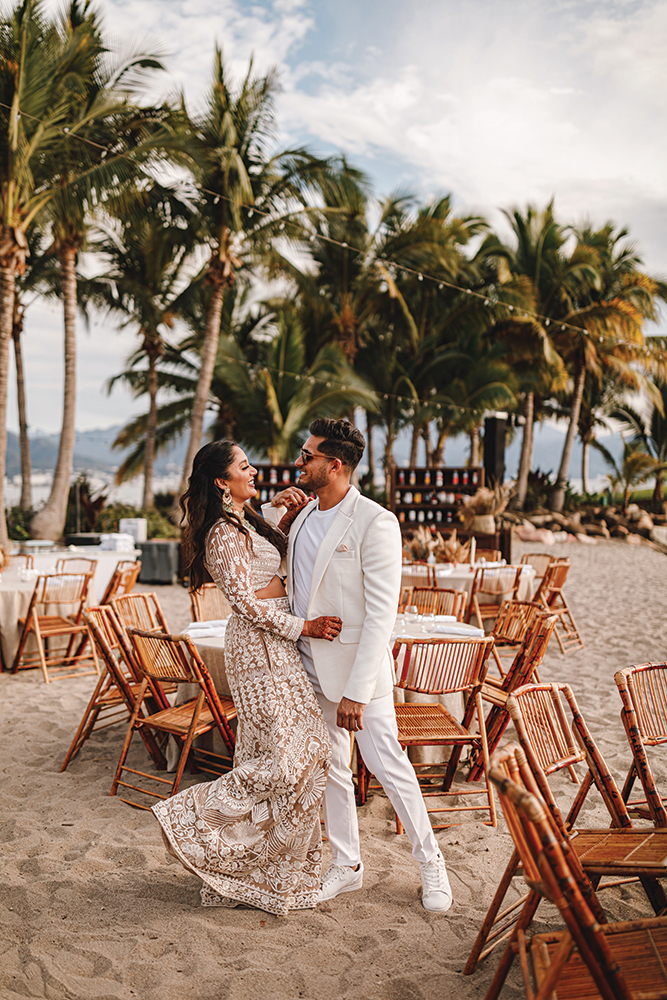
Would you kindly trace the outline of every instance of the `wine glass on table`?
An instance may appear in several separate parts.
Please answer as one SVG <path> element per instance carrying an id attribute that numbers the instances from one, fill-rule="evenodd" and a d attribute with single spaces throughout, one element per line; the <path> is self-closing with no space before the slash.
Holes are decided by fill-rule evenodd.
<path id="1" fill-rule="evenodd" d="M 434 633 L 436 624 L 435 617 L 434 613 L 430 612 L 426 612 L 422 614 L 421 624 L 423 629 L 425 633 Z"/>
<path id="2" fill-rule="evenodd" d="M 413 624 L 418 621 L 419 617 L 419 611 L 417 605 L 407 605 L 405 608 L 405 621 L 409 624 Z"/>

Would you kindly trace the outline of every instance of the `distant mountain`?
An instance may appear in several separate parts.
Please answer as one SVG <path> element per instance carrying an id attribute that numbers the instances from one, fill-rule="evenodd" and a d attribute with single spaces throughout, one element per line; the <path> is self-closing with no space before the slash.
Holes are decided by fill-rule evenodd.
<path id="1" fill-rule="evenodd" d="M 123 460 L 124 452 L 113 451 L 111 446 L 122 426 L 120 424 L 106 429 L 77 432 L 75 445 L 74 466 L 76 470 L 113 472 Z M 557 472 L 565 436 L 563 431 L 550 425 L 538 425 L 535 429 L 533 468 L 538 468 L 543 472 Z M 31 459 L 34 473 L 53 470 L 57 458 L 58 435 L 37 434 L 31 437 Z M 181 469 L 187 449 L 187 437 L 183 436 L 167 453 L 159 455 L 155 464 L 155 474 L 159 477 Z M 448 465 L 463 465 L 467 460 L 469 448 L 468 437 L 461 436 L 447 440 L 445 447 L 445 460 Z M 515 477 L 518 471 L 521 441 L 521 433 L 515 433 L 506 450 L 506 473 L 508 478 Z M 11 478 L 20 472 L 18 436 L 8 431 L 7 477 Z M 399 435 L 395 449 L 398 464 L 408 464 L 411 438 L 407 431 Z M 606 474 L 608 470 L 603 458 L 595 449 L 590 450 L 590 480 Z M 581 476 L 581 442 L 576 440 L 568 474 L 571 480 L 579 480 Z M 622 440 L 619 433 L 604 436 L 603 443 L 617 457 L 622 454 Z M 376 453 L 380 463 L 383 447 L 383 434 L 376 430 Z M 419 463 L 423 464 L 423 446 L 421 446 Z"/>

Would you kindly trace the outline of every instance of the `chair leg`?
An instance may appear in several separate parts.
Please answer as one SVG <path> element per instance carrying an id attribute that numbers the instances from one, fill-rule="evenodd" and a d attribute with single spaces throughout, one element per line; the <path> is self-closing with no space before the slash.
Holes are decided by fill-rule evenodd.
<path id="1" fill-rule="evenodd" d="M 497 921 L 499 912 L 504 899 L 515 875 L 519 864 L 519 857 L 518 852 L 515 848 L 499 884 L 463 970 L 463 975 L 471 975 L 475 970 L 490 934 Z"/>
<path id="2" fill-rule="evenodd" d="M 72 741 L 60 769 L 60 773 L 65 771 L 69 763 L 79 751 L 90 735 L 100 712 L 100 706 L 95 704 L 101 693 L 103 687 L 108 678 L 104 674 L 99 680 L 97 684 Z"/>
<path id="3" fill-rule="evenodd" d="M 476 595 L 473 602 L 474 609 L 474 613 L 477 620 L 478 627 L 484 631 L 484 624 L 480 609 L 479 602 Z"/>
<path id="4" fill-rule="evenodd" d="M 200 691 L 187 735 L 184 742 L 170 795 L 174 795 L 178 790 L 190 752 L 198 721 L 205 701 L 204 691 Z"/>
<path id="5" fill-rule="evenodd" d="M 23 630 L 11 669 L 11 672 L 15 674 L 18 672 L 20 662 L 32 627 L 30 622 L 26 619 Z"/>
<path id="6" fill-rule="evenodd" d="M 36 612 L 33 612 L 34 618 L 34 631 L 40 660 L 40 664 L 44 680 L 47 685 L 51 681 L 48 675 L 46 658 L 43 640 L 39 628 Z"/>
<path id="7" fill-rule="evenodd" d="M 134 732 L 135 726 L 143 700 L 147 686 L 146 681 L 143 681 L 135 707 L 130 718 L 128 728 L 123 745 L 109 795 L 114 796 L 116 795 L 123 768 L 127 757 Z"/>
<path id="8" fill-rule="evenodd" d="M 485 1000 L 497 1000 L 514 960 L 515 954 L 517 949 L 516 944 L 520 933 L 524 932 L 532 921 L 541 900 L 541 895 L 532 889 L 522 910 L 493 978 L 486 995 Z"/>

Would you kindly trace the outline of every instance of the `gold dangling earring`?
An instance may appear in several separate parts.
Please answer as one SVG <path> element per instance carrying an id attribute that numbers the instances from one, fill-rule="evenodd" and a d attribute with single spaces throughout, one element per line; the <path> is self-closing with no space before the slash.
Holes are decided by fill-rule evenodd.
<path id="1" fill-rule="evenodd" d="M 232 496 L 228 486 L 225 486 L 223 490 L 222 497 L 222 505 L 224 513 L 230 514 L 234 510 L 234 506 Z"/>

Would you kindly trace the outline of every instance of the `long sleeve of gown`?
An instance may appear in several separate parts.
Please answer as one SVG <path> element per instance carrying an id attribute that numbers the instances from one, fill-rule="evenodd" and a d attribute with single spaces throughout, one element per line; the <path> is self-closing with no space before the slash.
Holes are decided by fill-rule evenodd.
<path id="1" fill-rule="evenodd" d="M 304 619 L 277 610 L 271 603 L 257 598 L 253 589 L 250 565 L 251 556 L 246 544 L 246 540 L 239 531 L 225 524 L 217 524 L 211 531 L 207 545 L 206 560 L 207 567 L 213 580 L 226 596 L 235 613 L 263 629 L 293 641 L 298 639 L 303 629 Z"/>

